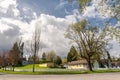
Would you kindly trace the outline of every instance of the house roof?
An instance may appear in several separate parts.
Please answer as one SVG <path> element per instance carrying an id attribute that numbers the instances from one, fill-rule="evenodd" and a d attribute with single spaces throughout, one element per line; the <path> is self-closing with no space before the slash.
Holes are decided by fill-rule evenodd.
<path id="1" fill-rule="evenodd" d="M 72 65 L 83 64 L 87 64 L 87 61 L 82 59 L 82 60 L 75 61 L 69 62 L 68 61 L 68 65 Z"/>

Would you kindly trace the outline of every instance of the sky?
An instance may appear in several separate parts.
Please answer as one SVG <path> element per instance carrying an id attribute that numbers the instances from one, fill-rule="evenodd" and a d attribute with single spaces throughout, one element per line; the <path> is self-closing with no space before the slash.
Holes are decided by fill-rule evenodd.
<path id="1" fill-rule="evenodd" d="M 78 7 L 77 1 L 75 0 L 71 3 L 66 0 L 0 0 L 0 50 L 8 50 L 12 47 L 14 42 L 16 41 L 18 37 L 22 37 L 24 42 L 26 42 L 26 46 L 28 41 L 29 40 L 33 37 L 32 36 L 34 29 L 36 26 L 41 28 L 41 53 L 44 52 L 50 51 L 51 50 L 55 50 L 57 54 L 64 57 L 65 56 L 66 56 L 69 50 L 71 45 L 69 42 L 70 40 L 65 38 L 65 36 L 64 35 L 67 28 L 70 24 L 76 22 L 79 18 L 79 20 L 85 18 L 91 22 L 91 25 L 98 26 L 100 26 L 101 27 L 105 20 L 106 20 L 109 18 L 108 16 L 104 17 L 98 12 L 96 11 L 96 7 L 99 0 L 94 0 L 91 6 L 87 7 L 85 13 L 81 15 L 79 12 Z M 120 52 L 120 49 L 118 43 L 114 41 L 110 42 L 115 45 L 112 46 L 115 47 L 111 50 L 110 51 L 111 55 L 119 55 L 118 52 Z M 116 22 L 112 22 L 113 26 L 115 23 Z"/>

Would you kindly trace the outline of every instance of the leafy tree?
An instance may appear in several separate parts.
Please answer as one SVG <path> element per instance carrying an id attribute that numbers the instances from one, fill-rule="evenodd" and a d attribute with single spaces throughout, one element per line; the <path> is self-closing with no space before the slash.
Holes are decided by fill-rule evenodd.
<path id="1" fill-rule="evenodd" d="M 34 56 L 32 55 L 28 57 L 28 61 L 32 63 L 33 63 L 33 60 Z M 35 56 L 35 62 L 36 60 L 35 64 L 39 63 L 39 57 L 37 56 Z"/>
<path id="2" fill-rule="evenodd" d="M 103 52 L 104 47 L 106 46 L 109 40 L 109 39 L 106 38 L 106 33 L 105 35 L 104 31 L 102 32 L 101 33 L 97 27 L 92 27 L 88 25 L 87 26 L 87 21 L 85 20 L 83 20 L 79 22 L 71 25 L 69 26 L 66 33 L 66 37 L 70 39 L 77 44 L 80 54 L 80 57 L 85 58 L 88 63 L 89 67 L 89 71 L 90 69 L 92 72 L 92 68 L 91 61 L 92 57 L 96 55 L 101 55 Z"/>
<path id="3" fill-rule="evenodd" d="M 57 56 L 56 63 L 58 65 L 60 65 L 62 62 L 61 57 L 59 56 Z"/>
<path id="4" fill-rule="evenodd" d="M 46 60 L 47 57 L 45 53 L 45 51 L 42 55 L 42 60 L 46 61 L 47 59 Z"/>
<path id="5" fill-rule="evenodd" d="M 5 70 L 6 70 L 6 66 L 7 67 L 9 63 L 8 58 L 8 52 L 6 51 L 4 51 L 0 53 L 0 69 L 1 67 Z"/>
<path id="6" fill-rule="evenodd" d="M 62 60 L 62 65 L 66 64 L 67 62 L 67 58 L 65 56 Z"/>
<path id="7" fill-rule="evenodd" d="M 74 46 L 72 46 L 69 53 L 68 52 L 67 58 L 68 63 L 69 62 L 77 60 L 78 54 Z"/>
<path id="8" fill-rule="evenodd" d="M 47 61 L 51 61 L 51 62 L 55 63 L 56 61 L 57 56 L 55 51 L 53 49 L 52 51 L 48 52 L 47 57 Z"/>
<path id="9" fill-rule="evenodd" d="M 83 13 L 84 9 L 86 9 L 86 6 L 90 6 L 89 5 L 92 0 L 77 0 L 78 2 L 78 4 L 80 8 L 80 13 Z M 72 2 L 76 0 L 67 0 L 72 3 Z"/>
<path id="10" fill-rule="evenodd" d="M 105 47 L 109 41 L 110 40 L 104 40 L 106 36 L 106 35 L 112 38 L 113 39 L 115 39 L 119 41 L 120 43 L 120 31 L 119 29 L 120 27 L 115 25 L 115 26 L 110 24 L 113 19 L 116 19 L 116 23 L 119 24 L 120 18 L 120 0 L 114 0 L 116 1 L 112 0 L 113 1 L 109 0 L 99 0 L 97 7 L 95 8 L 97 12 L 98 11 L 101 15 L 101 16 L 106 17 L 110 17 L 105 21 L 104 22 L 104 23 L 102 27 L 102 28 L 90 26 L 90 21 L 86 21 L 86 19 L 82 20 L 79 23 L 79 21 L 71 26 L 75 26 L 73 27 L 69 27 L 68 32 L 72 34 L 67 34 L 67 37 L 75 42 L 78 46 L 80 53 L 81 57 L 83 58 L 83 57 L 87 59 L 89 66 L 89 68 L 92 72 L 91 59 L 91 58 L 95 57 L 97 57 L 95 56 L 100 57 L 101 53 L 103 53 L 105 48 Z M 78 0 L 81 15 L 83 14 L 86 9 L 87 6 L 91 6 L 94 0 Z M 86 27 L 86 23 L 88 24 L 89 22 L 89 27 Z M 97 48 L 98 50 L 96 53 Z M 101 30 L 102 32 L 99 31 Z M 72 1 L 74 0 L 70 0 Z M 90 3 L 91 5 L 89 5 Z"/>
<path id="11" fill-rule="evenodd" d="M 19 43 L 15 42 L 12 49 L 10 51 L 8 55 L 12 66 L 13 68 L 13 72 L 14 70 L 14 66 L 15 68 L 16 64 L 17 66 L 20 61 L 20 53 L 19 49 L 18 44 Z"/>
<path id="12" fill-rule="evenodd" d="M 18 39 L 17 43 L 16 41 L 17 45 L 16 46 L 18 47 L 18 51 L 19 53 L 18 52 L 19 56 L 19 61 L 17 65 L 22 65 L 23 55 L 24 43 L 23 41 L 22 43 L 22 38 L 20 39 Z"/>

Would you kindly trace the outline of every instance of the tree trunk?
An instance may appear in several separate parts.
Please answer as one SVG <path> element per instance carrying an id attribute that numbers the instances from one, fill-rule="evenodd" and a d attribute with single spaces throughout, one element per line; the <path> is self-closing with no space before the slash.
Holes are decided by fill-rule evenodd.
<path id="1" fill-rule="evenodd" d="M 33 72 L 35 72 L 35 55 L 34 53 L 33 62 Z"/>
<path id="2" fill-rule="evenodd" d="M 89 70 L 92 71 L 93 71 L 90 58 L 88 60 L 87 58 L 88 66 Z"/>
<path id="3" fill-rule="evenodd" d="M 6 72 L 6 66 L 4 67 L 5 69 Z"/>
<path id="4" fill-rule="evenodd" d="M 12 65 L 13 69 L 12 71 L 14 72 L 14 67 L 15 69 L 14 65 Z"/>
<path id="5" fill-rule="evenodd" d="M 33 72 L 35 72 L 35 63 L 33 63 Z"/>

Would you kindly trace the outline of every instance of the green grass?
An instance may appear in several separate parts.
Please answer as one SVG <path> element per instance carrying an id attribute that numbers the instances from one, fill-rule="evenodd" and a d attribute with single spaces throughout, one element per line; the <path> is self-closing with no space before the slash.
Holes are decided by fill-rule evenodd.
<path id="1" fill-rule="evenodd" d="M 32 69 L 33 65 L 34 64 L 30 64 L 30 65 L 21 66 L 19 67 L 15 67 L 18 69 Z M 45 68 L 46 69 L 45 67 L 39 67 L 39 64 L 35 64 L 35 69 L 38 69 L 43 68 L 41 69 Z"/>
<path id="2" fill-rule="evenodd" d="M 45 69 L 42 71 L 37 71 L 33 73 L 34 72 L 28 71 L 14 71 L 16 72 L 9 71 L 5 71 L 1 69 L 0 72 L 10 74 L 30 74 L 34 75 L 45 74 L 89 74 L 98 73 L 102 73 L 115 72 L 120 72 L 120 70 L 96 70 L 92 72 L 87 70 L 87 71 L 74 70 L 62 69 Z"/>
<path id="3" fill-rule="evenodd" d="M 95 70 L 92 72 L 89 73 L 103 73 L 116 72 L 120 72 L 120 69 L 110 69 L 108 70 Z"/>
<path id="4" fill-rule="evenodd" d="M 8 74 L 31 74 L 35 75 L 44 74 L 82 74 L 84 72 L 78 71 L 74 70 L 76 71 L 73 70 L 69 71 L 70 70 L 66 70 L 54 69 L 47 69 L 49 70 L 41 71 L 32 72 L 28 71 L 18 71 L 12 72 L 14 71 L 8 71 L 0 70 L 0 72 Z"/>
<path id="5" fill-rule="evenodd" d="M 15 67 L 15 72 L 11 71 L 5 71 L 1 69 L 0 70 L 1 73 L 14 74 L 32 74 L 36 75 L 43 74 L 87 74 L 90 73 L 88 74 L 95 73 L 102 73 L 115 72 L 120 72 L 120 69 L 116 69 L 102 70 L 95 70 L 92 72 L 88 70 L 85 71 L 81 70 L 83 71 L 79 70 L 73 70 L 67 69 L 53 68 L 45 68 L 39 67 L 39 64 L 35 64 L 35 71 L 33 74 L 32 69 L 33 65 L 28 65 L 19 67 Z"/>

